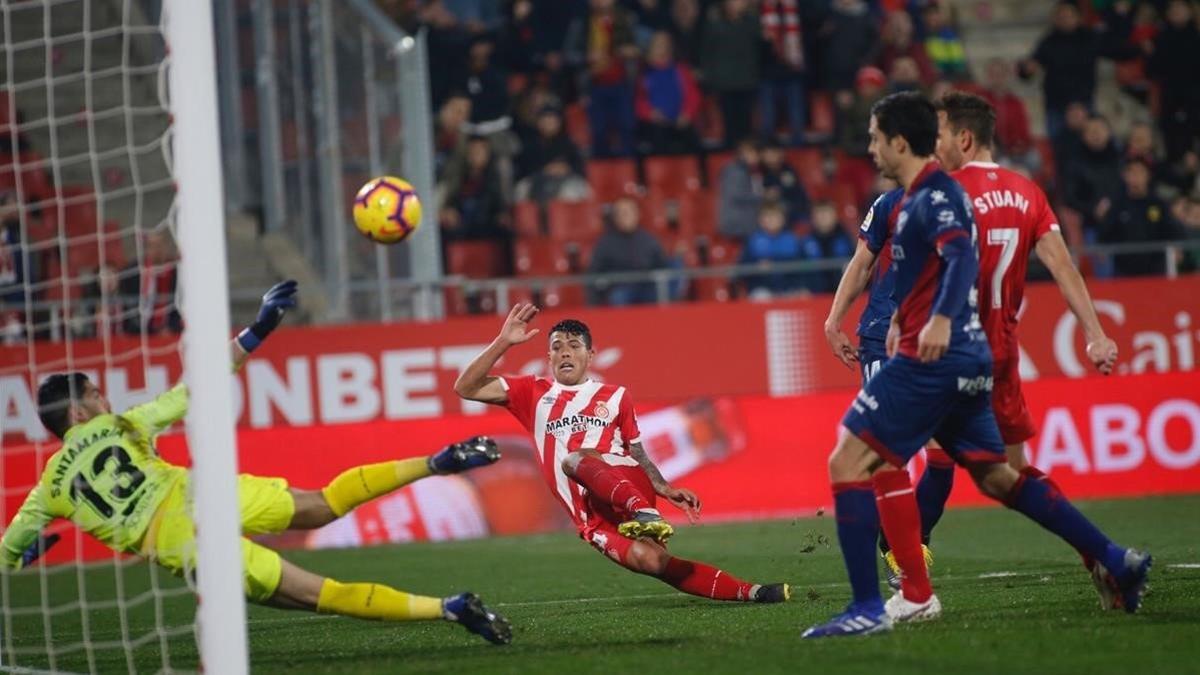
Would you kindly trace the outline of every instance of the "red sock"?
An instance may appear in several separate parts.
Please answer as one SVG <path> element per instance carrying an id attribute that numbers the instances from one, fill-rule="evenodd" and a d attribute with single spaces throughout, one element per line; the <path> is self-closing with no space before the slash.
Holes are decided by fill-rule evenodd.
<path id="1" fill-rule="evenodd" d="M 573 478 L 587 489 L 596 499 L 609 504 L 617 509 L 632 513 L 639 510 L 653 508 L 650 501 L 634 483 L 623 477 L 603 461 L 594 457 L 584 456 L 578 464 Z"/>
<path id="2" fill-rule="evenodd" d="M 920 514 L 908 473 L 904 470 L 888 470 L 876 474 L 872 480 L 876 496 L 876 504 L 881 524 L 892 551 L 903 572 L 902 579 L 902 593 L 907 600 L 920 603 L 927 601 L 933 593 L 921 546 L 921 525 Z"/>
<path id="3" fill-rule="evenodd" d="M 1051 489 L 1051 493 L 1059 497 L 1063 497 L 1063 493 L 1061 489 L 1055 481 L 1036 467 L 1032 465 L 1027 465 L 1018 472 L 1028 479 L 1038 480 L 1044 483 Z M 1082 551 L 1077 549 L 1085 568 L 1091 570 L 1093 561 L 1092 557 Z"/>
<path id="4" fill-rule="evenodd" d="M 743 581 L 723 571 L 703 563 L 671 557 L 668 562 L 666 568 L 658 578 L 685 593 L 717 600 L 738 601 L 753 601 L 751 589 L 754 585 Z"/>

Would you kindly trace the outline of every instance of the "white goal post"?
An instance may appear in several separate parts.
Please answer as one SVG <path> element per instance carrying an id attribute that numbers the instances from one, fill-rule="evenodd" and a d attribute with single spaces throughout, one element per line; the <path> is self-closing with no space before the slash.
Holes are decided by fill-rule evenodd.
<path id="1" fill-rule="evenodd" d="M 245 602 L 243 597 L 239 506 L 236 486 L 237 454 L 234 413 L 228 377 L 230 321 L 225 236 L 225 210 L 221 163 L 212 3 L 205 0 L 164 0 L 164 34 L 169 50 L 169 94 L 174 123 L 172 142 L 173 170 L 178 187 L 176 199 L 176 238 L 182 252 L 179 285 L 183 289 L 181 311 L 186 327 L 183 338 L 183 366 L 191 397 L 186 427 L 193 464 L 192 479 L 197 536 L 198 634 L 200 656 L 204 671 L 226 675 L 247 673 L 248 657 Z"/>

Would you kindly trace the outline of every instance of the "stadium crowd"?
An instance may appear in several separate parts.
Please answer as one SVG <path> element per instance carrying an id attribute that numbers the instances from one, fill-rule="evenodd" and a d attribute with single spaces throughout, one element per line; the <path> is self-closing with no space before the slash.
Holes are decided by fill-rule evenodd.
<path id="1" fill-rule="evenodd" d="M 882 189 L 866 151 L 869 107 L 887 93 L 918 88 L 934 97 L 953 87 L 984 95 L 997 109 L 998 157 L 1048 187 L 1071 243 L 1117 244 L 1200 237 L 1200 84 L 1188 72 L 1200 59 L 1198 12 L 1186 0 L 1061 2 L 1054 5 L 1051 24 L 1024 57 L 969 66 L 954 3 L 947 0 L 380 0 L 403 27 L 429 29 L 432 70 L 436 111 L 437 207 L 450 272 L 539 276 L 571 272 L 627 271 L 734 262 L 770 266 L 773 262 L 847 257 L 859 214 Z M 830 291 L 837 275 L 765 273 L 708 289 L 674 285 L 672 294 L 706 297 Z M 1097 94 L 1101 60 L 1114 62 L 1117 85 L 1136 111 L 1119 132 L 1101 112 Z M 1166 255 L 1147 252 L 1084 260 L 1097 275 L 1164 274 Z M 1018 78 L 1042 82 L 1045 126 L 1034 129 L 1027 101 L 1013 87 Z M 644 288 L 589 293 L 593 303 L 651 302 L 656 296 Z M 1197 255 L 1180 253 L 1182 270 L 1197 268 Z M 479 264 L 489 255 L 500 264 Z"/>

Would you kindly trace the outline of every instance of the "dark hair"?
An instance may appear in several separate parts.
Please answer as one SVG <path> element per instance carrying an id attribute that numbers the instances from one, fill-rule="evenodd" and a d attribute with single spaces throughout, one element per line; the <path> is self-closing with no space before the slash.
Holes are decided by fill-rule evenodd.
<path id="1" fill-rule="evenodd" d="M 580 321 L 575 319 L 564 319 L 555 324 L 549 331 L 549 335 L 560 332 L 569 336 L 575 336 L 581 338 L 585 345 L 590 350 L 592 347 L 592 336 L 590 330 L 587 325 Z"/>
<path id="2" fill-rule="evenodd" d="M 957 132 L 963 129 L 969 130 L 981 147 L 991 147 L 994 141 L 996 118 L 995 111 L 991 104 L 981 97 L 970 93 L 959 91 L 949 91 L 940 98 L 936 105 L 937 109 L 945 113 L 951 128 Z"/>
<path id="3" fill-rule="evenodd" d="M 65 436 L 66 431 L 72 426 L 70 418 L 70 404 L 81 397 L 88 378 L 83 372 L 77 372 L 55 374 L 46 378 L 38 388 L 38 407 L 39 417 L 45 428 L 61 439 Z"/>
<path id="4" fill-rule="evenodd" d="M 937 118 L 935 106 L 923 95 L 917 92 L 906 91 L 888 95 L 874 104 L 871 109 L 871 114 L 876 120 L 877 127 L 886 138 L 902 137 L 906 140 L 915 156 L 924 157 L 932 155 L 936 147 L 937 133 Z"/>

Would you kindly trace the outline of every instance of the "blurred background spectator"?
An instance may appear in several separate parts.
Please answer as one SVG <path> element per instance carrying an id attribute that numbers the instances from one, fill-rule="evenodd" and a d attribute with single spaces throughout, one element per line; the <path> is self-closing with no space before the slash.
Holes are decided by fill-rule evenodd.
<path id="1" fill-rule="evenodd" d="M 748 0 L 719 0 L 710 10 L 707 24 L 702 33 L 700 63 L 705 88 L 716 96 L 724 126 L 723 145 L 727 147 L 751 134 L 755 100 L 761 80 L 760 73 L 762 50 L 761 42 L 762 30 L 760 22 Z"/>
<path id="2" fill-rule="evenodd" d="M 968 75 L 965 48 L 961 38 L 951 19 L 950 11 L 944 2 L 932 1 L 927 3 L 922 11 L 922 15 L 925 31 L 925 50 L 930 60 L 941 78 L 952 80 L 963 79 Z"/>
<path id="3" fill-rule="evenodd" d="M 1197 76 L 1197 67 L 1200 63 L 1200 35 L 1193 5 L 1185 0 L 1172 0 L 1167 3 L 1165 26 L 1152 42 L 1146 43 L 1150 54 L 1148 70 L 1156 85 L 1161 98 L 1159 102 L 1159 123 L 1163 134 L 1169 160 L 1178 160 L 1184 153 L 1200 150 L 1200 80 Z"/>
<path id="4" fill-rule="evenodd" d="M 720 171 L 719 182 L 718 230 L 722 235 L 737 239 L 743 239 L 755 231 L 764 194 L 763 173 L 758 144 L 751 138 L 745 138 L 738 144 L 735 157 Z"/>
<path id="5" fill-rule="evenodd" d="M 764 144 L 760 154 L 762 169 L 763 195 L 766 200 L 779 201 L 784 209 L 788 225 L 793 226 L 801 222 L 808 222 L 810 207 L 809 196 L 798 173 L 789 163 L 783 147 L 777 140 Z"/>
<path id="6" fill-rule="evenodd" d="M 826 89 L 839 93 L 854 88 L 859 68 L 875 61 L 876 52 L 879 47 L 879 29 L 867 3 L 862 0 L 833 0 L 828 14 L 821 29 L 822 41 L 823 84 Z"/>
<path id="7" fill-rule="evenodd" d="M 1097 208 L 1097 215 L 1100 219 L 1099 242 L 1110 244 L 1151 242 L 1178 239 L 1183 235 L 1165 203 L 1154 194 L 1150 167 L 1141 159 L 1126 160 L 1121 172 L 1122 188 L 1113 199 L 1102 197 Z M 1138 276 L 1161 275 L 1166 274 L 1166 258 L 1160 250 L 1142 253 L 1115 254 L 1112 262 L 1115 273 L 1120 276 Z"/>
<path id="8" fill-rule="evenodd" d="M 588 13 L 571 24 L 566 37 L 564 49 L 569 63 L 581 70 L 580 91 L 585 93 L 592 140 L 592 157 L 628 156 L 632 153 L 634 128 L 632 79 L 636 72 L 635 64 L 638 54 L 635 38 L 635 15 L 612 0 L 590 0 Z"/>
<path id="9" fill-rule="evenodd" d="M 1111 204 L 1111 198 L 1121 193 L 1120 156 L 1108 122 L 1103 116 L 1093 115 L 1085 123 L 1080 144 L 1068 156 L 1058 158 L 1064 165 L 1065 183 L 1063 187 L 1063 194 L 1066 205 L 1082 214 L 1084 226 L 1090 240 L 1094 240 L 1094 236 Z"/>
<path id="10" fill-rule="evenodd" d="M 443 238 L 449 241 L 488 239 L 503 241 L 509 238 L 509 217 L 502 177 L 493 156 L 490 142 L 483 136 L 473 136 L 467 142 L 462 159 L 453 163 L 448 169 L 441 190 L 439 217 Z"/>
<path id="11" fill-rule="evenodd" d="M 624 197 L 613 203 L 611 223 L 597 242 L 593 250 L 588 272 L 592 273 L 648 271 L 669 268 L 671 264 L 662 246 L 656 237 L 642 228 L 639 206 L 633 198 Z M 602 283 L 592 288 L 593 303 L 615 306 L 656 302 L 656 285 L 652 282 L 619 282 L 615 283 Z"/>
<path id="12" fill-rule="evenodd" d="M 763 140 L 773 140 L 779 131 L 777 124 L 777 111 L 781 105 L 785 110 L 788 127 L 785 136 L 791 145 L 800 145 L 804 140 L 806 126 L 805 75 L 805 57 L 799 0 L 763 0 L 760 5 L 760 20 L 767 49 L 763 61 L 763 71 L 759 102 Z"/>
<path id="13" fill-rule="evenodd" d="M 881 38 L 881 47 L 875 64 L 882 72 L 891 73 L 895 60 L 903 58 L 911 58 L 918 70 L 921 87 L 930 87 L 937 79 L 937 73 L 926 51 L 925 43 L 916 41 L 914 37 L 914 28 L 912 19 L 908 11 L 893 11 L 888 14 L 884 22 Z"/>
<path id="14" fill-rule="evenodd" d="M 670 155 L 688 153 L 700 154 L 701 146 L 695 125 L 701 106 L 700 93 L 690 68 L 684 63 L 677 61 L 674 56 L 671 35 L 664 30 L 653 34 L 650 40 L 644 64 L 638 76 L 635 103 L 639 154 Z"/>
<path id="15" fill-rule="evenodd" d="M 753 299 L 763 299 L 795 292 L 801 288 L 801 274 L 795 271 L 783 272 L 771 270 L 774 264 L 800 261 L 804 256 L 800 239 L 788 225 L 784 204 L 771 200 L 763 203 L 759 211 L 756 229 L 749 234 L 743 246 L 739 263 L 749 265 L 756 265 L 763 270 L 747 275 L 745 283 L 747 295 Z"/>
<path id="16" fill-rule="evenodd" d="M 812 208 L 812 232 L 801 241 L 804 258 L 808 260 L 829 260 L 846 259 L 853 255 L 856 244 L 839 221 L 837 207 L 829 201 L 819 201 Z M 836 289 L 841 277 L 841 269 L 834 269 L 810 272 L 805 275 L 803 283 L 807 290 L 813 293 L 833 293 Z"/>
<path id="17" fill-rule="evenodd" d="M 536 135 L 524 141 L 517 163 L 516 199 L 526 199 L 542 202 L 558 199 L 572 201 L 583 199 L 591 194 L 585 176 L 584 161 L 582 155 L 566 134 L 561 111 L 553 105 L 545 105 L 537 115 Z"/>
<path id="18" fill-rule="evenodd" d="M 139 311 L 127 318 L 124 326 L 127 333 L 135 335 L 143 334 L 154 335 L 166 332 L 177 333 L 183 329 L 181 317 L 175 305 L 175 296 L 177 280 L 176 264 L 178 260 L 169 232 L 162 230 L 150 230 L 142 233 L 142 258 L 140 266 L 136 262 L 120 274 L 119 294 L 127 298 L 136 298 Z"/>

